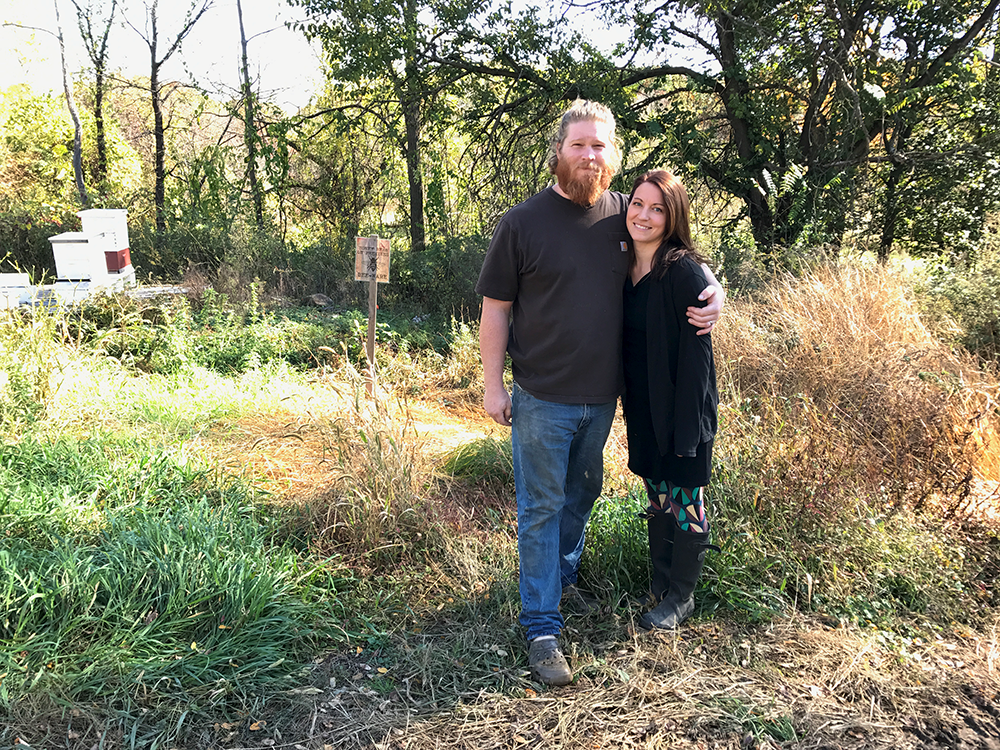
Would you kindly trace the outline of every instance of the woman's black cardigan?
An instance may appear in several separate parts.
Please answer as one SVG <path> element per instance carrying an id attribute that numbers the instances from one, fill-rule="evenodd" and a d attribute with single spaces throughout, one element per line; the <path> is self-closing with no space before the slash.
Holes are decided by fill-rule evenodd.
<path id="1" fill-rule="evenodd" d="M 656 278 L 656 271 L 647 281 L 654 283 L 649 294 L 647 310 L 647 342 L 648 372 L 652 421 L 660 453 L 694 457 L 699 444 L 713 439 L 717 429 L 717 413 L 718 397 L 711 334 L 697 336 L 698 328 L 688 322 L 686 312 L 687 306 L 706 306 L 696 298 L 707 285 L 702 269 L 694 260 L 686 256 L 671 263 L 662 278 Z"/>

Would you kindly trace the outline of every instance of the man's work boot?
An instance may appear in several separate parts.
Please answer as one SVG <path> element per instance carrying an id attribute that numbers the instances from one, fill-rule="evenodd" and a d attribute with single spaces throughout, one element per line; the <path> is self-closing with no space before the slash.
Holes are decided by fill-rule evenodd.
<path id="1" fill-rule="evenodd" d="M 706 550 L 713 546 L 708 543 L 709 534 L 677 531 L 674 537 L 669 591 L 658 605 L 640 618 L 639 625 L 645 629 L 669 629 L 676 628 L 694 612 L 694 591 L 703 567 Z"/>
<path id="2" fill-rule="evenodd" d="M 564 686 L 572 682 L 573 676 L 568 664 L 559 647 L 556 636 L 542 636 L 531 641 L 528 656 L 530 670 L 532 678 L 541 683 L 554 686 Z"/>

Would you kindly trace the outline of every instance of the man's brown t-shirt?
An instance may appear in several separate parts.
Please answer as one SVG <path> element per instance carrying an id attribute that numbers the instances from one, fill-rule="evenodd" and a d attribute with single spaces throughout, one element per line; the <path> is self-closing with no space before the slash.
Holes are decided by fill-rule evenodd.
<path id="1" fill-rule="evenodd" d="M 500 220 L 491 241 L 475 291 L 483 296 L 513 303 L 508 351 L 512 359 L 514 379 L 520 387 L 538 399 L 562 403 L 603 403 L 613 401 L 622 393 L 624 383 L 621 360 L 622 322 L 622 294 L 628 267 L 628 236 L 624 220 L 628 196 L 606 191 L 592 207 L 585 208 L 565 198 L 550 187 L 509 210 Z"/>

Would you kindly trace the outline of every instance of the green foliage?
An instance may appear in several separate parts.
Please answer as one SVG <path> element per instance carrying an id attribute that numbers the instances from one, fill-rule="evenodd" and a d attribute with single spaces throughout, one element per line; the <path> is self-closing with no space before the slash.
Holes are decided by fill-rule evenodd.
<path id="1" fill-rule="evenodd" d="M 423 253 L 406 252 L 393 257 L 392 284 L 379 290 L 389 306 L 413 305 L 417 310 L 454 315 L 463 318 L 478 317 L 480 298 L 474 289 L 489 241 L 489 236 L 457 237 L 430 243 Z"/>
<path id="2" fill-rule="evenodd" d="M 178 736 L 182 726 L 169 723 L 163 713 L 144 714 L 164 701 L 186 701 L 194 711 L 237 709 L 258 687 L 294 685 L 295 664 L 309 652 L 315 616 L 333 605 L 329 580 L 322 598 L 313 588 L 315 573 L 290 550 L 272 545 L 267 519 L 254 509 L 254 492 L 244 484 L 177 461 L 173 455 L 143 445 L 96 437 L 86 441 L 22 442 L 0 446 L 0 522 L 6 542 L 0 553 L 0 609 L 7 613 L 0 623 L 1 704 L 6 708 L 36 691 L 74 702 L 88 702 L 99 697 L 103 711 L 118 715 L 124 727 L 165 740 Z"/>
<path id="3" fill-rule="evenodd" d="M 450 330 L 450 339 L 448 347 L 448 354 L 445 369 L 445 385 L 455 388 L 466 389 L 482 383 L 482 369 L 479 346 L 479 332 L 478 325 L 452 318 Z"/>
<path id="4" fill-rule="evenodd" d="M 6 431 L 15 432 L 30 425 L 43 414 L 53 393 L 58 386 L 62 368 L 62 353 L 59 346 L 60 341 L 59 318 L 42 307 L 27 311 L 14 311 L 0 319 L 0 424 Z"/>
<path id="5" fill-rule="evenodd" d="M 1000 243 L 995 240 L 990 244 L 983 243 L 971 263 L 951 265 L 944 261 L 928 263 L 917 288 L 922 311 L 930 326 L 945 340 L 962 346 L 987 361 L 1000 362 Z"/>
<path id="6" fill-rule="evenodd" d="M 771 740 L 779 742 L 793 742 L 799 739 L 795 727 L 795 718 L 789 715 L 776 715 L 771 707 L 728 695 L 722 694 L 717 698 L 717 703 L 731 720 L 738 722 L 741 734 L 767 742 Z M 748 744 L 745 738 L 743 744 Z"/>
<path id="7" fill-rule="evenodd" d="M 227 296 L 206 288 L 195 310 L 185 297 L 162 298 L 149 304 L 123 294 L 98 297 L 67 315 L 66 330 L 72 338 L 138 371 L 174 375 L 197 365 L 222 374 L 243 373 L 269 363 L 281 362 L 299 369 L 315 367 L 341 355 L 348 363 L 363 364 L 367 334 L 367 314 L 357 310 L 339 312 L 302 308 L 269 311 L 262 308 L 256 285 L 250 285 L 247 302 L 233 305 Z M 447 351 L 453 341 L 466 352 L 465 366 L 455 377 L 469 379 L 473 361 L 474 333 L 466 326 L 452 322 L 451 327 L 434 317 L 411 318 L 383 313 L 377 319 L 376 336 L 379 346 L 394 352 Z"/>
<path id="8" fill-rule="evenodd" d="M 61 212 L 75 205 L 71 148 L 73 139 L 72 125 L 63 112 L 64 103 L 54 95 L 34 96 L 25 87 L 15 86 L 0 92 L 0 131 L 3 135 L 0 153 L 0 209 L 7 210 L 15 206 L 48 207 L 50 211 Z"/>
<path id="9" fill-rule="evenodd" d="M 645 493 L 640 484 L 624 497 L 600 497 L 595 504 L 588 527 L 587 539 L 581 573 L 588 585 L 597 593 L 602 587 L 606 587 L 618 597 L 625 599 L 628 594 L 637 594 L 649 588 L 649 554 L 645 520 L 639 518 L 639 513 L 645 509 Z"/>
<path id="10" fill-rule="evenodd" d="M 54 258 L 49 238 L 66 231 L 78 231 L 78 220 L 70 210 L 57 210 L 51 206 L 40 209 L 24 206 L 19 206 L 11 210 L 0 212 L 0 247 L 7 249 L 7 253 L 0 261 L 2 272 L 26 272 L 35 283 L 54 280 L 56 274 Z"/>
<path id="11" fill-rule="evenodd" d="M 950 6 L 903 2 L 849 9 L 796 2 L 735 10 L 713 3 L 697 2 L 650 11 L 641 3 L 603 3 L 606 16 L 632 31 L 632 39 L 617 51 L 637 94 L 622 122 L 638 136 L 633 159 L 641 170 L 672 162 L 692 177 L 705 178 L 731 203 L 738 202 L 751 225 L 757 252 L 768 267 L 784 267 L 783 251 L 797 253 L 826 243 L 837 250 L 853 230 L 879 235 L 879 255 L 886 258 L 896 240 L 908 247 L 942 246 L 962 251 L 981 233 L 986 214 L 996 205 L 998 139 L 996 135 L 996 76 L 986 72 L 982 57 L 991 49 L 996 8 L 966 3 Z M 633 67 L 634 49 L 667 56 L 673 47 L 687 45 L 718 60 L 718 72 L 705 72 L 694 66 Z M 896 52 L 906 47 L 905 65 Z"/>

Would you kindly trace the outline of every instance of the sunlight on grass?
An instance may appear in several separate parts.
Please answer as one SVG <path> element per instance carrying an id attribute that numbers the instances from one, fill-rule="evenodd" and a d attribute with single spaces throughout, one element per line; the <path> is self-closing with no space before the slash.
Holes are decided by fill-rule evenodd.
<path id="1" fill-rule="evenodd" d="M 195 366 L 174 374 L 150 374 L 134 375 L 113 361 L 90 356 L 75 356 L 64 368 L 63 380 L 50 405 L 47 418 L 39 427 L 53 433 L 115 427 L 139 434 L 154 428 L 163 435 L 182 440 L 198 435 L 220 422 L 232 422 L 247 414 L 271 411 L 293 398 L 305 402 L 314 398 L 315 389 L 306 376 L 293 370 L 283 363 L 272 363 L 251 369 L 235 377 L 229 377 Z"/>

